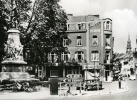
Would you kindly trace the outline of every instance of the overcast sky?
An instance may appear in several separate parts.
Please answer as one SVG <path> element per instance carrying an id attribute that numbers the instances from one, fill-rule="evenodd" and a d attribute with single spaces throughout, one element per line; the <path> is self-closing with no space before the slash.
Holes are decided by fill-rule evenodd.
<path id="1" fill-rule="evenodd" d="M 137 28 L 137 0 L 61 0 L 60 3 L 62 7 L 67 13 L 72 14 L 75 16 L 79 15 L 98 14 L 99 14 L 101 19 L 106 18 L 111 18 L 113 21 L 113 35 L 115 39 L 114 40 L 114 52 L 120 53 L 124 53 L 126 52 L 126 48 L 127 44 L 128 34 L 130 34 L 131 44 L 133 50 L 136 46 L 136 42 Z"/>

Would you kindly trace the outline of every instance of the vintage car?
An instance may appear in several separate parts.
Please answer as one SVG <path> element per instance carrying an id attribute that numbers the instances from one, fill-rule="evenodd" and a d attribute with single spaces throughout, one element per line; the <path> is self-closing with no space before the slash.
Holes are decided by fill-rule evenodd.
<path id="1" fill-rule="evenodd" d="M 33 91 L 36 87 L 41 85 L 41 84 L 40 80 L 35 78 L 31 78 L 31 76 L 26 72 L 1 72 L 0 75 L 0 88 L 1 90 L 10 89 L 15 91 L 20 90 L 24 90 L 28 91 L 29 90 Z"/>

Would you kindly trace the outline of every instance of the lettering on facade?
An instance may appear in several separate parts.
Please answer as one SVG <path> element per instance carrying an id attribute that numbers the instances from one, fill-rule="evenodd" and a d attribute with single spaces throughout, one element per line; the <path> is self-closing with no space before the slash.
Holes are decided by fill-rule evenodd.
<path id="1" fill-rule="evenodd" d="M 83 66 L 83 70 L 88 69 L 95 69 L 93 68 L 97 69 L 100 67 L 96 65 L 94 66 L 95 65 L 91 66 Z"/>

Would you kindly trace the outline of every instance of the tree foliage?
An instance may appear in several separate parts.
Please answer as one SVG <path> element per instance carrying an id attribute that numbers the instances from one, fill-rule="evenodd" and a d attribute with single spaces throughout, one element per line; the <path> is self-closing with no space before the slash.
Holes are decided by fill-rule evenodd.
<path id="1" fill-rule="evenodd" d="M 7 39 L 7 31 L 10 27 L 11 20 L 14 16 L 17 20 L 18 25 L 19 27 L 19 29 L 22 33 L 21 28 L 23 24 L 21 23 L 26 22 L 27 22 L 27 20 L 28 16 L 29 18 L 28 13 L 31 9 L 31 1 L 29 0 L 15 0 L 15 1 L 14 5 L 13 2 L 14 0 L 0 0 L 0 59 L 2 60 L 4 53 L 4 43 L 6 43 Z M 13 13 L 14 11 L 14 15 Z"/>
<path id="2" fill-rule="evenodd" d="M 35 0 L 32 4 L 31 0 L 0 0 L 3 6 L 1 6 L 4 10 L 4 19 L 6 27 L 7 30 L 9 27 L 9 25 L 11 17 L 11 11 L 12 13 L 13 9 L 17 11 L 16 12 L 15 17 L 17 18 L 18 26 L 18 27 L 22 34 L 21 41 L 24 46 L 24 47 L 28 47 L 31 50 L 32 60 L 35 59 L 36 61 L 36 55 L 38 59 L 40 59 L 43 63 L 46 59 L 47 61 L 47 54 L 52 51 L 58 53 L 58 55 L 61 51 L 65 51 L 67 49 L 63 47 L 63 38 L 67 37 L 67 35 L 65 32 L 66 29 L 67 15 L 64 10 L 63 10 L 59 4 L 59 0 Z M 68 38 L 68 43 L 72 42 L 69 39 Z M 17 9 L 14 9 L 14 5 L 15 7 Z M 5 31 L 4 27 L 3 25 L 3 28 Z M 3 34 L 5 32 L 4 30 Z"/>
<path id="3" fill-rule="evenodd" d="M 6 31 L 7 23 L 6 22 L 4 13 L 5 9 L 3 2 L 0 0 L 0 62 L 2 59 L 2 55 L 4 54 L 3 49 L 3 45 L 6 39 Z"/>
<path id="4" fill-rule="evenodd" d="M 29 23 L 30 25 L 28 31 L 31 32 L 27 34 L 27 38 L 29 38 L 25 41 L 28 43 L 30 43 L 32 44 L 31 47 L 36 54 L 39 54 L 36 56 L 40 56 L 41 61 L 43 62 L 47 61 L 47 56 L 49 52 L 56 52 L 59 56 L 59 54 L 61 51 L 65 51 L 65 47 L 64 49 L 62 42 L 63 44 L 63 38 L 68 36 L 67 35 L 66 32 L 65 34 L 66 28 L 67 16 L 65 12 L 64 11 L 58 3 L 60 1 L 54 0 L 42 0 L 38 1 L 36 0 L 34 3 L 32 17 L 31 23 Z M 69 43 L 72 41 L 68 40 L 68 44 Z"/>

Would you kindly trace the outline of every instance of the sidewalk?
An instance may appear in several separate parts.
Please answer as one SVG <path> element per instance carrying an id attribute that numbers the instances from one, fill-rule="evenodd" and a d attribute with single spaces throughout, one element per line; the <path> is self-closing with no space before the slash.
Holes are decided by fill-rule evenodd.
<path id="1" fill-rule="evenodd" d="M 101 90 L 90 91 L 86 91 L 82 90 L 80 95 L 80 91 L 78 90 L 73 89 L 75 88 L 71 88 L 70 92 L 74 95 L 69 94 L 65 96 L 63 95 L 54 95 L 50 95 L 50 89 L 48 88 L 40 88 L 42 89 L 38 92 L 26 93 L 28 92 L 19 92 L 15 93 L 11 92 L 12 93 L 6 92 L 0 92 L 0 98 L 5 99 L 29 99 L 27 98 L 32 99 L 41 99 L 54 97 L 56 98 L 65 97 L 69 96 L 68 97 L 72 96 L 70 97 L 83 96 L 92 96 L 101 95 L 112 94 L 125 92 L 129 90 L 127 85 L 125 81 L 122 81 L 121 87 L 123 88 L 119 89 L 119 85 L 118 81 L 113 81 L 115 82 L 105 83 L 103 81 L 103 89 Z M 58 91 L 58 94 L 61 92 L 59 91 Z M 63 91 L 62 92 L 63 94 Z"/>
<path id="2" fill-rule="evenodd" d="M 99 95 L 113 94 L 125 92 L 129 90 L 127 85 L 126 81 L 122 81 L 121 84 L 121 89 L 119 89 L 119 82 L 117 81 L 112 81 L 114 82 L 109 82 L 107 83 L 103 82 L 103 89 L 102 90 L 92 91 L 82 91 L 83 94 L 85 94 L 85 96 L 89 96 L 94 95 L 92 96 Z"/>

